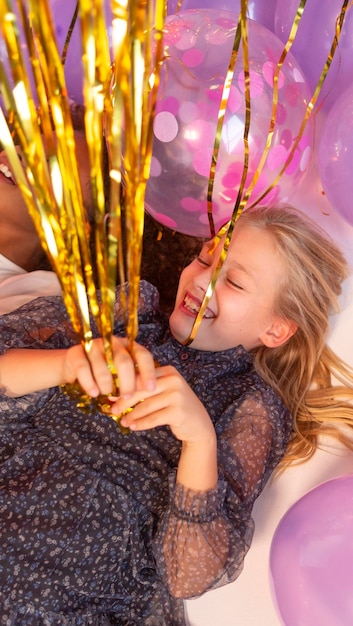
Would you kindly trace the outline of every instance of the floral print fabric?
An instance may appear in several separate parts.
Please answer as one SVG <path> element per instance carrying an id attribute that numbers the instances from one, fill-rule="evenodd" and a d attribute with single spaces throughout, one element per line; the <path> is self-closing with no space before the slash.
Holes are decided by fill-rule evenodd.
<path id="1" fill-rule="evenodd" d="M 284 452 L 291 430 L 291 418 L 278 397 L 255 373 L 250 355 L 241 347 L 218 353 L 197 351 L 179 344 L 170 336 L 167 319 L 158 311 L 158 293 L 153 286 L 142 281 L 138 341 L 150 349 L 159 363 L 173 365 L 180 371 L 206 407 L 215 426 L 218 438 L 219 482 L 217 490 L 204 493 L 185 489 L 174 483 L 181 446 L 167 427 L 123 435 L 113 420 L 99 412 L 89 413 L 80 410 L 72 399 L 58 387 L 14 399 L 0 393 L 0 612 L 3 624 L 15 626 L 97 626 L 110 625 L 133 626 L 182 626 L 185 622 L 182 598 L 192 597 L 233 580 L 239 575 L 253 533 L 252 506 Z M 39 299 L 0 319 L 0 352 L 14 346 L 51 349 L 68 346 L 76 342 L 60 296 Z M 115 333 L 125 333 L 117 304 Z"/>

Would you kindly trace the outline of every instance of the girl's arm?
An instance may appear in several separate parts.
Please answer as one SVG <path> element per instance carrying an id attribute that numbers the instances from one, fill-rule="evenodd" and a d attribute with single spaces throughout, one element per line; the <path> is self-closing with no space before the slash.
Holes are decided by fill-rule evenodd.
<path id="1" fill-rule="evenodd" d="M 32 392 L 56 386 L 63 383 L 63 363 L 67 350 L 43 350 L 21 349 L 12 349 L 0 356 L 0 387 L 3 393 L 11 397 L 17 397 L 25 395 Z"/>
<path id="2" fill-rule="evenodd" d="M 87 354 L 80 344 L 67 349 L 42 350 L 24 349 L 10 349 L 0 357 L 0 387 L 3 393 L 12 397 L 18 397 L 36 391 L 77 381 L 86 393 L 96 398 L 99 394 L 108 395 L 113 392 L 113 376 L 107 366 L 102 339 L 94 339 Z M 138 388 L 153 389 L 155 384 L 155 370 L 152 355 L 141 346 L 135 345 L 133 361 L 127 349 L 127 340 L 114 337 L 113 342 L 114 357 L 116 369 L 120 382 L 120 392 L 122 396 L 128 396 Z M 141 375 L 136 379 L 136 367 L 141 371 Z"/>
<path id="3" fill-rule="evenodd" d="M 204 406 L 183 378 L 174 367 L 165 366 L 155 369 L 156 387 L 149 393 L 142 391 L 125 400 L 119 399 L 112 408 L 112 412 L 119 414 L 129 407 L 135 407 L 122 420 L 122 425 L 137 431 L 154 428 L 158 426 L 168 425 L 177 439 L 181 441 L 182 445 L 177 474 L 177 482 L 190 489 L 203 491 L 216 488 L 218 479 L 217 460 L 217 443 L 216 434 L 211 420 Z"/>
<path id="4" fill-rule="evenodd" d="M 161 576 L 168 581 L 169 590 L 175 596 L 185 598 L 199 595 L 209 589 L 234 580 L 241 570 L 244 558 L 251 541 L 253 526 L 251 515 L 252 504 L 273 467 L 267 466 L 268 459 L 275 459 L 271 451 L 273 432 L 266 406 L 262 406 L 261 397 L 244 397 L 244 406 L 239 406 L 237 411 L 229 406 L 229 413 L 224 418 L 227 427 L 222 429 L 222 436 L 217 442 L 214 427 L 205 408 L 180 374 L 173 367 L 162 367 L 156 370 L 156 390 L 149 395 L 137 393 L 130 400 L 133 410 L 122 418 L 122 424 L 137 431 L 167 424 L 174 434 L 182 443 L 176 482 L 171 484 L 170 504 L 164 515 L 154 542 L 154 552 Z M 128 406 L 127 401 L 118 400 L 113 411 L 121 412 Z M 217 460 L 221 463 L 219 470 Z"/>

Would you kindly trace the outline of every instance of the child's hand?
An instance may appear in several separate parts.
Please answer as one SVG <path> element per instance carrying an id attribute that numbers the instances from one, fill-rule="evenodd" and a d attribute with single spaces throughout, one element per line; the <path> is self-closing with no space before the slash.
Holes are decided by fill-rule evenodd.
<path id="1" fill-rule="evenodd" d="M 128 400 L 120 398 L 111 406 L 111 412 L 118 415 L 130 407 L 134 407 L 121 421 L 122 425 L 134 431 L 149 429 L 164 425 L 169 425 L 175 437 L 184 442 L 191 443 L 199 443 L 214 437 L 214 428 L 206 409 L 181 375 L 171 366 L 165 366 L 156 369 L 156 385 L 154 390 L 147 392 L 143 390 L 135 392 Z"/>
<path id="2" fill-rule="evenodd" d="M 94 398 L 100 395 L 111 395 L 114 391 L 114 385 L 113 376 L 108 367 L 105 356 L 102 339 L 94 339 L 88 356 L 81 345 L 75 346 L 66 351 L 63 367 L 63 378 L 65 382 L 70 383 L 77 381 L 85 392 Z M 128 350 L 128 339 L 113 337 L 112 341 L 113 355 L 119 383 L 119 395 L 123 398 L 128 398 L 138 389 L 147 391 L 154 389 L 156 376 L 154 363 L 152 355 L 143 347 L 134 343 L 134 361 Z"/>

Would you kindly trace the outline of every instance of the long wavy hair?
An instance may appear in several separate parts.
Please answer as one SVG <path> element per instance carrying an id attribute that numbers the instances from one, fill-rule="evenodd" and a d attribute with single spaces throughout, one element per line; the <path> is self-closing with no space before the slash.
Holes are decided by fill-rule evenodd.
<path id="1" fill-rule="evenodd" d="M 302 213 L 289 206 L 278 206 L 273 208 L 258 207 L 244 212 L 239 219 L 237 227 L 245 226 L 265 230 L 272 236 L 286 272 L 277 294 L 275 313 L 284 318 L 295 322 L 298 331 L 283 345 L 276 348 L 259 347 L 255 354 L 255 368 L 261 376 L 281 397 L 293 416 L 293 434 L 281 466 L 311 457 L 316 448 L 319 434 L 328 434 L 335 437 L 353 449 L 353 439 L 346 427 L 353 428 L 353 369 L 334 353 L 326 343 L 330 327 L 330 316 L 340 310 L 338 298 L 342 290 L 342 284 L 349 274 L 347 262 L 339 248 L 320 227 Z"/>

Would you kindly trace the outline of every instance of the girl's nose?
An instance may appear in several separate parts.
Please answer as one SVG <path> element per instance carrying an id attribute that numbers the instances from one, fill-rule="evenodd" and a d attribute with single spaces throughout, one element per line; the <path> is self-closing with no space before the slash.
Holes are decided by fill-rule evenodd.
<path id="1" fill-rule="evenodd" d="M 216 283 L 219 276 L 219 268 L 217 267 L 217 263 L 212 263 L 210 266 L 206 267 L 200 272 L 195 280 L 195 285 L 199 291 L 200 296 L 202 299 L 208 290 L 212 295 L 216 287 Z"/>

